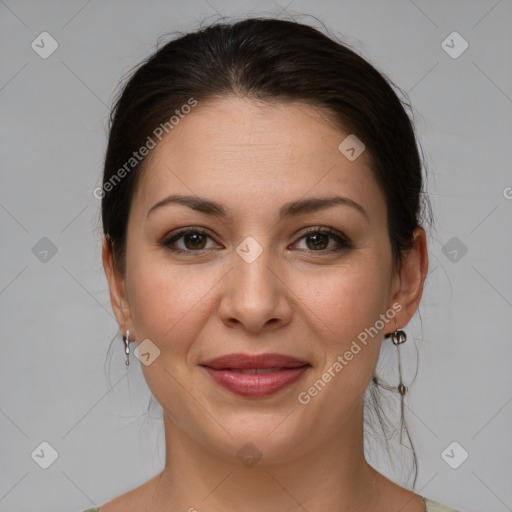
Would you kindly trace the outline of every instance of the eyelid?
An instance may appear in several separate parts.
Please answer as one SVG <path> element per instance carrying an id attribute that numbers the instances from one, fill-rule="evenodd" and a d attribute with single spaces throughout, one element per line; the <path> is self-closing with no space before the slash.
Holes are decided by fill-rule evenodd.
<path id="1" fill-rule="evenodd" d="M 350 240 L 344 233 L 333 228 L 328 227 L 316 226 L 312 226 L 314 227 L 307 228 L 307 230 L 302 233 L 299 239 L 301 239 L 311 233 L 315 233 L 326 234 L 339 239 L 346 244 L 351 244 Z"/>

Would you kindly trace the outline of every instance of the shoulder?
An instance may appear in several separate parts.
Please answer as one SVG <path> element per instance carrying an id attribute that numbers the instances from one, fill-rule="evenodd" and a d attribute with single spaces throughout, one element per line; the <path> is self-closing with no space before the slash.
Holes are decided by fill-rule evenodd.
<path id="1" fill-rule="evenodd" d="M 125 512 L 129 510 L 142 510 L 146 504 L 150 501 L 150 498 L 160 478 L 161 474 L 158 474 L 149 480 L 135 488 L 127 492 L 100 504 L 100 506 L 87 509 L 82 512 Z"/>
<path id="2" fill-rule="evenodd" d="M 423 496 L 420 497 L 424 500 L 424 501 L 426 505 L 426 512 L 461 512 L 454 509 L 441 504 L 437 502 Z"/>

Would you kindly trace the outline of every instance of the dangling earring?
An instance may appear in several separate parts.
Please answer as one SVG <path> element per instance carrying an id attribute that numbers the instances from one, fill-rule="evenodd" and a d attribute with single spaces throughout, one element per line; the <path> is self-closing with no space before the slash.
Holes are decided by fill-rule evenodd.
<path id="1" fill-rule="evenodd" d="M 399 377 L 399 383 L 397 387 L 398 391 L 402 397 L 407 393 L 407 387 L 403 383 L 402 379 L 401 364 L 399 345 L 407 341 L 407 337 L 405 332 L 403 330 L 399 330 L 397 322 L 395 321 L 396 326 L 396 330 L 391 334 L 392 342 L 397 348 L 398 365 Z"/>
<path id="2" fill-rule="evenodd" d="M 126 359 L 125 363 L 128 367 L 129 363 L 129 357 L 130 351 L 129 344 L 130 342 L 129 337 L 130 333 L 128 329 L 126 330 L 126 334 L 127 335 L 123 336 L 123 340 L 125 347 Z"/>
<path id="3" fill-rule="evenodd" d="M 401 396 L 400 399 L 400 408 L 402 421 L 404 417 L 404 396 L 408 389 L 403 383 L 402 377 L 401 366 L 401 362 L 399 346 L 407 341 L 407 337 L 405 332 L 403 330 L 399 330 L 397 322 L 395 321 L 396 326 L 396 330 L 391 334 L 391 338 L 393 343 L 397 348 L 398 367 L 399 375 L 399 383 L 397 389 Z M 403 428 L 404 426 L 402 422 L 400 431 L 400 442 L 402 445 L 403 435 Z M 407 435 L 412 447 L 412 440 L 411 440 L 407 429 L 406 428 Z"/>
<path id="4" fill-rule="evenodd" d="M 400 444 L 402 444 L 403 433 L 404 427 L 412 447 L 412 441 L 409 435 L 407 427 L 405 424 L 404 415 L 404 396 L 408 389 L 403 383 L 402 377 L 399 345 L 407 341 L 407 337 L 404 331 L 399 329 L 397 322 L 395 320 L 396 327 L 395 331 L 384 335 L 385 339 L 391 337 L 393 343 L 397 348 L 399 379 L 399 384 L 395 387 L 388 386 L 375 376 L 372 379 L 374 383 L 390 391 L 398 390 L 400 397 L 400 410 L 402 421 L 400 432 Z"/>

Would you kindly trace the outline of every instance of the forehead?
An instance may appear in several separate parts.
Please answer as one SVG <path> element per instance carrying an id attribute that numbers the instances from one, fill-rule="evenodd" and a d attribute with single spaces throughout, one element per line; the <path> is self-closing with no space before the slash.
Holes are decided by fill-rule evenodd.
<path id="1" fill-rule="evenodd" d="M 176 192 L 206 196 L 237 208 L 254 207 L 258 201 L 268 206 L 276 201 L 281 203 L 307 195 L 326 195 L 338 192 L 360 203 L 368 210 L 373 209 L 379 215 L 385 214 L 384 198 L 368 164 L 368 155 L 364 152 L 352 162 L 338 148 L 349 134 L 338 127 L 325 111 L 303 103 L 264 102 L 234 97 L 228 97 L 200 103 L 179 121 L 150 154 L 134 200 L 140 205 L 148 208 L 166 195 Z"/>

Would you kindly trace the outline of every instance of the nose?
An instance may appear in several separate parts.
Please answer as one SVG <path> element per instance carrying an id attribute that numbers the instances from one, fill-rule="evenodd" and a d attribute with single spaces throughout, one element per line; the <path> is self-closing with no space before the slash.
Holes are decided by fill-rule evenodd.
<path id="1" fill-rule="evenodd" d="M 238 326 L 252 333 L 262 333 L 280 328 L 290 322 L 293 309 L 290 300 L 293 294 L 286 282 L 283 269 L 269 247 L 265 246 L 260 254 L 254 261 L 246 260 L 237 253 L 233 253 L 233 266 L 223 281 L 223 293 L 218 312 L 220 317 L 224 324 L 231 328 Z"/>

